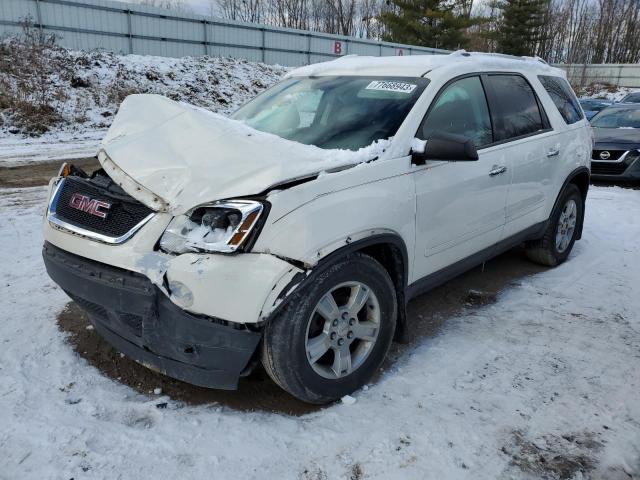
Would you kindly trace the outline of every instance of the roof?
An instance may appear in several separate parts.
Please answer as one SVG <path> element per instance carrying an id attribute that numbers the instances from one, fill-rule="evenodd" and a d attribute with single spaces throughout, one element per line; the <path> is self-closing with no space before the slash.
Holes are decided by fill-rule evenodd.
<path id="1" fill-rule="evenodd" d="M 606 108 L 632 109 L 640 109 L 640 103 L 634 102 L 627 102 L 619 101 L 621 102 L 612 103 Z"/>
<path id="2" fill-rule="evenodd" d="M 590 102 L 604 104 L 612 104 L 615 102 L 611 101 L 613 100 L 596 98 L 585 97 L 583 98 L 578 98 L 579 102 Z"/>
<path id="3" fill-rule="evenodd" d="M 378 57 L 351 55 L 344 56 L 334 60 L 305 66 L 291 71 L 287 76 L 325 76 L 342 75 L 395 76 L 418 77 L 434 70 L 446 68 L 456 71 L 465 72 L 500 70 L 523 71 L 560 75 L 565 76 L 562 70 L 550 66 L 541 59 L 532 57 L 519 57 L 507 55 L 460 51 L 445 55 L 423 55 Z"/>

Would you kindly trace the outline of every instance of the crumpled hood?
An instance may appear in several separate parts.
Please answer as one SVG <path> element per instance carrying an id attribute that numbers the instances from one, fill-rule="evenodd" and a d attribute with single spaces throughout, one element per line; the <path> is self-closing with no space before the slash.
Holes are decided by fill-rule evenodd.
<path id="1" fill-rule="evenodd" d="M 383 140 L 355 152 L 346 150 L 327 150 L 286 140 L 276 136 L 255 130 L 241 122 L 157 95 L 131 95 L 124 100 L 101 146 L 98 158 L 108 174 L 130 194 L 153 209 L 167 211 L 178 215 L 200 204 L 216 200 L 261 193 L 269 187 L 294 179 L 305 177 L 326 170 L 366 161 L 381 155 L 390 140 Z"/>

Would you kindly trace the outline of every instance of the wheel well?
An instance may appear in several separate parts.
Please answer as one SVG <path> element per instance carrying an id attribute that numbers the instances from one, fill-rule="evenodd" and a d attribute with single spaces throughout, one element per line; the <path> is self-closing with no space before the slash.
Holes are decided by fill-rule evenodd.
<path id="1" fill-rule="evenodd" d="M 406 311 L 405 289 L 406 285 L 406 268 L 404 256 L 400 249 L 395 245 L 391 243 L 376 243 L 378 244 L 368 245 L 358 250 L 359 252 L 367 255 L 375 259 L 385 268 L 392 280 L 396 289 L 398 313 L 396 331 L 393 339 L 402 343 L 408 342 L 408 337 Z"/>
<path id="2" fill-rule="evenodd" d="M 580 191 L 583 199 L 583 205 L 585 204 L 590 180 L 589 173 L 585 171 L 579 173 L 572 177 L 569 183 L 576 185 Z M 579 221 L 578 231 L 576 238 L 577 240 L 581 239 L 582 235 L 584 219 L 584 212 L 585 208 L 583 208 L 583 213 L 582 217 Z"/>
<path id="3" fill-rule="evenodd" d="M 589 186 L 589 174 L 585 172 L 581 172 L 576 175 L 569 181 L 574 184 L 578 187 L 582 194 L 583 200 L 586 200 L 586 198 Z"/>

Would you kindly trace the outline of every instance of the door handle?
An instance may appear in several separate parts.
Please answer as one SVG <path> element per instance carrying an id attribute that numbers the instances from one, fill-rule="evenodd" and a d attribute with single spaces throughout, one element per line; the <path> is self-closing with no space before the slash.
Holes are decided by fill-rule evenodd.
<path id="1" fill-rule="evenodd" d="M 506 172 L 507 170 L 506 166 L 502 166 L 494 165 L 489 173 L 490 176 L 494 176 L 499 175 Z"/>
<path id="2" fill-rule="evenodd" d="M 557 149 L 552 149 L 547 152 L 546 156 L 549 158 L 560 155 L 559 154 L 559 149 L 555 148 Z"/>

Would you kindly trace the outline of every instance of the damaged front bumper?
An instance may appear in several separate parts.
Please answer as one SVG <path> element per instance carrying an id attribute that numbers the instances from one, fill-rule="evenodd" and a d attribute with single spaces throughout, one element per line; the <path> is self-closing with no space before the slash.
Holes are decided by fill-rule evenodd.
<path id="1" fill-rule="evenodd" d="M 189 383 L 210 388 L 236 389 L 239 378 L 247 368 L 261 338 L 261 334 L 258 329 L 250 330 L 246 326 L 193 314 L 178 307 L 144 275 L 104 264 L 72 254 L 45 242 L 43 255 L 48 274 L 63 290 L 87 312 L 91 321 L 100 335 L 117 349 L 145 366 L 169 376 Z"/>
<path id="2" fill-rule="evenodd" d="M 78 185 L 64 191 L 62 178 L 50 182 L 49 205 L 43 224 L 44 244 L 43 255 L 47 270 L 52 279 L 88 313 L 98 332 L 119 350 L 143 364 L 168 375 L 201 386 L 228 389 L 236 388 L 239 376 L 246 371 L 261 336 L 261 324 L 270 317 L 303 279 L 306 272 L 292 262 L 268 253 L 246 252 L 234 254 L 192 253 L 174 255 L 158 250 L 158 242 L 172 218 L 171 214 L 150 210 L 112 185 L 73 179 Z M 75 194 L 85 198 L 109 199 L 110 223 L 103 222 L 104 217 L 71 204 Z M 119 238 L 139 218 L 145 217 L 120 239 Z"/>
<path id="3" fill-rule="evenodd" d="M 44 220 L 43 231 L 45 241 L 63 250 L 102 264 L 137 273 L 144 276 L 177 306 L 190 313 L 223 319 L 238 324 L 257 324 L 268 318 L 283 298 L 304 275 L 304 271 L 286 260 L 267 253 L 215 254 L 211 253 L 189 253 L 178 255 L 167 254 L 157 250 L 155 246 L 172 217 L 168 214 L 157 213 L 123 244 L 107 244 L 82 235 L 52 222 L 47 214 Z"/>

